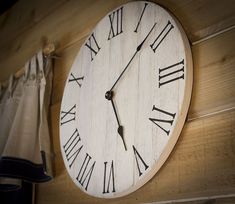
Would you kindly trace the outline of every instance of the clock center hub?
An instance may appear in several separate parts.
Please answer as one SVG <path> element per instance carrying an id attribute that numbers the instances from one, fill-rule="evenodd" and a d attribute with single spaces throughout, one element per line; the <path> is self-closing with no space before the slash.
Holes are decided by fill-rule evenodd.
<path id="1" fill-rule="evenodd" d="M 105 98 L 108 100 L 112 100 L 113 96 L 113 92 L 111 91 L 107 91 L 105 94 Z"/>

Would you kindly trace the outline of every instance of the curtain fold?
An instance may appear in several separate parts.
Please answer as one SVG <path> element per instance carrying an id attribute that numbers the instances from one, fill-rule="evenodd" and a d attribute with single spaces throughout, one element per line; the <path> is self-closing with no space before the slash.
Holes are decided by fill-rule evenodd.
<path id="1" fill-rule="evenodd" d="M 0 88 L 0 191 L 20 188 L 23 182 L 37 183 L 44 182 L 51 180 L 53 176 L 52 171 L 52 155 L 50 137 L 48 123 L 48 114 L 52 82 L 52 62 L 50 58 L 45 58 L 40 50 L 30 61 L 28 61 L 25 65 L 24 75 L 17 79 L 15 79 L 12 75 L 9 80 L 8 87 L 4 89 Z"/>

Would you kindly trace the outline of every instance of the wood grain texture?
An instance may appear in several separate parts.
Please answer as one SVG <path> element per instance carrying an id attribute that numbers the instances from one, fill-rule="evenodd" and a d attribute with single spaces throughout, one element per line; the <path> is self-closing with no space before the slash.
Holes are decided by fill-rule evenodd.
<path id="1" fill-rule="evenodd" d="M 54 143 L 56 151 L 56 175 L 54 181 L 46 184 L 38 185 L 37 192 L 37 202 L 45 204 L 54 202 L 59 203 L 64 203 L 69 204 L 78 202 L 79 203 L 136 203 L 151 202 L 163 200 L 167 200 L 217 195 L 234 193 L 235 189 L 235 125 L 235 110 L 218 114 L 213 116 L 192 121 L 187 123 L 175 148 L 168 160 L 157 175 L 149 182 L 136 192 L 122 198 L 109 200 L 96 199 L 85 194 L 78 189 L 73 183 L 67 174 L 63 165 L 61 156 L 59 151 L 58 136 L 58 132 L 54 133 L 53 138 L 58 141 Z M 52 127 L 58 129 L 58 120 L 60 109 L 60 104 L 52 105 Z"/>
<path id="2" fill-rule="evenodd" d="M 12 8 L 13 15 L 10 11 L 0 17 L 0 24 L 3 31 L 0 35 L 2 39 L 0 43 L 0 64 L 1 70 L 0 81 L 5 80 L 11 73 L 16 71 L 22 67 L 26 60 L 32 56 L 37 50 L 41 48 L 43 43 L 48 42 L 56 42 L 60 50 L 87 36 L 98 21 L 108 12 L 120 5 L 130 0 L 115 0 L 110 1 L 102 0 L 90 0 L 84 1 L 72 0 L 64 2 L 63 0 L 58 1 L 50 0 L 47 7 L 46 1 L 35 3 L 24 4 L 24 1 Z M 204 0 L 195 1 L 179 0 L 175 1 L 171 0 L 154 0 L 156 2 L 170 10 L 179 20 L 185 29 L 188 36 L 191 42 L 196 41 L 204 37 L 229 27 L 235 24 L 235 19 L 234 15 L 235 5 L 233 0 L 219 1 L 215 4 L 213 0 L 202 1 Z"/>
<path id="3" fill-rule="evenodd" d="M 43 10 L 39 9 L 41 1 L 37 4 L 36 20 L 30 21 L 30 12 L 35 12 L 29 7 L 35 7 L 31 4 L 14 7 L 14 15 L 18 17 L 16 22 L 11 11 L 0 17 L 0 24 L 5 34 L 1 36 L 0 49 L 0 81 L 4 80 L 12 73 L 19 69 L 42 45 L 46 41 L 56 42 L 61 59 L 55 62 L 55 72 L 51 112 L 51 128 L 55 153 L 55 163 L 56 177 L 52 182 L 43 184 L 37 186 L 36 203 L 40 204 L 63 203 L 141 203 L 156 201 L 235 193 L 234 152 L 235 137 L 234 122 L 234 78 L 234 43 L 235 31 L 233 30 L 193 46 L 194 68 L 194 79 L 193 96 L 188 119 L 198 118 L 206 114 L 211 114 L 228 109 L 228 111 L 210 117 L 193 120 L 187 124 L 174 152 L 160 172 L 145 186 L 136 193 L 125 198 L 108 201 L 92 198 L 79 191 L 69 178 L 65 170 L 59 148 L 59 141 L 58 126 L 60 103 L 67 74 L 80 46 L 95 25 L 105 14 L 128 0 L 91 0 L 85 1 L 69 0 L 62 4 L 51 1 L 49 6 L 42 5 Z M 156 1 L 174 13 L 186 30 L 191 42 L 194 42 L 217 32 L 235 25 L 234 0 L 217 1 L 211 0 L 190 1 L 186 0 L 159 0 Z M 213 201 L 204 201 L 204 203 L 234 204 L 234 199 L 230 198 Z"/>

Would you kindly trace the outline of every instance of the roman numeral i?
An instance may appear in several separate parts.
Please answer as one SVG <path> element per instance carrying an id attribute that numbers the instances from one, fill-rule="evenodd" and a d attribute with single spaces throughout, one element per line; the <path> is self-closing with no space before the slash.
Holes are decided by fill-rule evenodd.
<path id="1" fill-rule="evenodd" d="M 153 122 L 156 125 L 168 135 L 169 135 L 170 131 L 170 129 L 166 129 L 160 125 L 160 123 L 164 124 L 168 124 L 168 125 L 172 126 L 173 123 L 175 118 L 176 113 L 171 113 L 164 110 L 157 108 L 154 104 L 152 110 L 153 111 L 155 111 L 159 112 L 169 118 L 170 119 L 165 119 L 153 118 L 149 118 L 149 120 Z"/>
<path id="2" fill-rule="evenodd" d="M 145 3 L 144 7 L 141 14 L 138 22 L 135 30 L 133 31 L 137 33 L 138 32 L 138 28 L 142 19 L 143 15 L 148 4 L 149 3 Z"/>
<path id="3" fill-rule="evenodd" d="M 109 40 L 115 37 L 123 32 L 122 25 L 123 11 L 123 7 L 122 7 L 118 9 L 111 14 L 109 16 L 110 25 L 110 29 L 108 37 L 108 41 Z"/>

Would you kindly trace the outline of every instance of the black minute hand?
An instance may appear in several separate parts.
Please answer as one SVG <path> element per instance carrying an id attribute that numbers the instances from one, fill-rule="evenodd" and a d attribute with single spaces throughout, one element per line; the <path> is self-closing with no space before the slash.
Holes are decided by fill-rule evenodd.
<path id="1" fill-rule="evenodd" d="M 144 43 L 152 31 L 156 25 L 156 23 L 155 23 L 147 35 L 142 42 L 138 45 L 136 50 L 132 57 L 126 66 L 117 79 L 110 90 L 111 92 L 115 86 L 124 73 L 127 69 L 132 61 L 136 55 L 141 49 Z"/>

